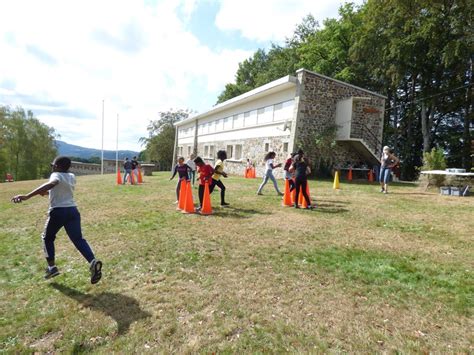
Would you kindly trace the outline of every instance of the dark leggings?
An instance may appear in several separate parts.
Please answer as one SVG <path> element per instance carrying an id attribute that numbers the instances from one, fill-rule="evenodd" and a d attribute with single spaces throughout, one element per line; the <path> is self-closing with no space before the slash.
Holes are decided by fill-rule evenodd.
<path id="1" fill-rule="evenodd" d="M 204 195 L 205 185 L 199 185 L 198 192 L 199 199 L 200 205 L 201 208 L 202 206 L 202 204 Z"/>
<path id="2" fill-rule="evenodd" d="M 90 246 L 89 245 L 82 235 L 81 228 L 81 220 L 80 215 L 76 207 L 67 207 L 63 208 L 56 208 L 50 211 L 45 225 L 45 229 L 42 236 L 45 258 L 50 262 L 55 260 L 55 249 L 54 242 L 56 238 L 56 235 L 61 228 L 64 227 L 68 236 L 76 248 L 89 263 L 95 258 Z"/>
<path id="3" fill-rule="evenodd" d="M 216 185 L 217 186 L 220 188 L 221 192 L 221 204 L 224 204 L 225 202 L 225 191 L 226 189 L 224 185 L 221 180 L 218 180 L 212 179 L 212 182 L 210 188 L 210 193 L 212 193 Z"/>
<path id="4" fill-rule="evenodd" d="M 295 182 L 296 193 L 295 200 L 295 206 L 298 205 L 299 195 L 300 191 L 302 192 L 303 196 L 305 199 L 308 206 L 312 205 L 308 195 L 306 191 L 307 187 L 307 179 L 296 179 Z"/>
<path id="5" fill-rule="evenodd" d="M 289 182 L 290 192 L 293 191 L 294 187 L 295 189 L 295 184 L 294 180 L 290 178 L 291 179 L 287 179 Z"/>

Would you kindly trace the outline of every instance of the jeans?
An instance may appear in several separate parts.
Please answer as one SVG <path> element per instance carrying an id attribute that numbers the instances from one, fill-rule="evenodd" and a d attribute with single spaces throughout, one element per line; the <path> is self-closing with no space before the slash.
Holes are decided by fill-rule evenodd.
<path id="1" fill-rule="evenodd" d="M 380 182 L 385 184 L 389 183 L 390 179 L 390 175 L 391 169 L 387 167 L 381 167 L 379 179 Z"/>
<path id="2" fill-rule="evenodd" d="M 191 170 L 188 174 L 188 177 L 191 182 L 192 182 L 192 186 L 194 186 L 195 182 L 196 171 L 194 170 L 192 172 Z"/>
<path id="3" fill-rule="evenodd" d="M 277 192 L 277 193 L 281 194 L 280 190 L 279 190 L 277 182 L 273 174 L 272 170 L 268 170 L 265 174 L 262 182 L 258 189 L 257 193 L 259 193 L 260 194 L 264 186 L 265 186 L 269 179 L 272 180 L 274 187 Z"/>
<path id="4" fill-rule="evenodd" d="M 94 255 L 89 245 L 82 235 L 81 226 L 81 219 L 79 211 L 76 207 L 66 207 L 62 208 L 56 208 L 51 210 L 45 224 L 45 228 L 42 236 L 44 253 L 47 260 L 50 261 L 54 261 L 55 257 L 55 249 L 54 242 L 56 238 L 56 235 L 61 228 L 64 227 L 68 236 L 76 248 L 89 263 L 95 259 Z"/>
<path id="5" fill-rule="evenodd" d="M 212 182 L 210 186 L 210 193 L 212 193 L 216 185 L 217 186 L 220 188 L 221 194 L 221 204 L 224 204 L 225 202 L 225 191 L 226 189 L 224 185 L 221 180 L 218 180 L 212 179 Z"/>

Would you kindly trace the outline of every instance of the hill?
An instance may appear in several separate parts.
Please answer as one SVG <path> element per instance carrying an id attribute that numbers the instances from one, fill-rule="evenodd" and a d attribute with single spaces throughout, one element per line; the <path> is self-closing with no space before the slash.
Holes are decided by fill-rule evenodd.
<path id="1" fill-rule="evenodd" d="M 62 141 L 57 140 L 56 145 L 58 149 L 58 154 L 73 157 L 77 157 L 87 159 L 94 157 L 101 157 L 101 150 L 98 149 L 88 148 L 70 144 Z M 119 150 L 119 160 L 123 160 L 126 156 L 130 158 L 134 156 L 138 156 L 139 152 L 128 150 Z M 104 150 L 104 159 L 116 159 L 116 151 L 108 150 Z"/>

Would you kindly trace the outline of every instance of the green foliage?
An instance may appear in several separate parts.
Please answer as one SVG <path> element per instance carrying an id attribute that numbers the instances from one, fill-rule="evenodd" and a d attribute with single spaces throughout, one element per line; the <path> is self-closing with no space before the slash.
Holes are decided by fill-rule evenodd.
<path id="1" fill-rule="evenodd" d="M 322 131 L 314 134 L 313 139 L 313 145 L 315 152 L 314 156 L 316 157 L 313 163 L 314 165 L 314 170 L 318 172 L 318 175 L 327 176 L 331 176 L 331 173 L 334 166 L 335 157 L 336 141 L 336 136 L 338 127 L 336 124 L 329 126 Z"/>
<path id="2" fill-rule="evenodd" d="M 394 153 L 402 159 L 402 178 L 410 180 L 416 177 L 418 167 L 422 165 L 422 152 L 430 150 L 434 146 L 440 146 L 449 154 L 448 159 L 452 164 L 470 169 L 472 161 L 470 144 L 472 135 L 469 127 L 473 112 L 472 89 L 474 84 L 473 73 L 474 33 L 472 23 L 474 8 L 469 1 L 459 0 L 442 1 L 419 0 L 410 1 L 396 0 L 370 0 L 360 6 L 345 4 L 339 10 L 339 19 L 326 19 L 321 29 L 311 15 L 306 16 L 283 46 L 274 46 L 267 52 L 260 49 L 250 58 L 241 63 L 237 71 L 235 83 L 227 84 L 218 101 L 222 102 L 286 75 L 293 75 L 298 68 L 304 68 L 387 95 L 388 108 L 384 120 L 384 142 L 394 148 Z"/>
<path id="3" fill-rule="evenodd" d="M 153 161 L 159 163 L 160 170 L 170 170 L 173 163 L 173 153 L 175 141 L 175 135 L 176 131 L 174 123 L 186 119 L 193 111 L 180 109 L 176 111 L 172 110 L 165 112 L 160 112 L 160 119 L 151 121 L 147 128 L 149 135 L 148 137 L 143 137 L 139 140 L 146 145 L 145 154 L 147 160 Z"/>
<path id="4" fill-rule="evenodd" d="M 444 152 L 441 148 L 434 148 L 429 152 L 423 153 L 423 165 L 421 169 L 424 170 L 445 170 L 446 168 L 446 161 L 445 157 Z"/>
<path id="5" fill-rule="evenodd" d="M 56 155 L 57 151 L 54 141 L 56 137 L 54 130 L 42 123 L 34 117 L 33 112 L 29 111 L 25 112 L 22 108 L 18 108 L 12 111 L 9 107 L 0 107 L 0 175 L 2 180 L 6 172 L 12 173 L 16 180 L 27 180 L 45 177 L 50 173 L 50 164 Z"/>

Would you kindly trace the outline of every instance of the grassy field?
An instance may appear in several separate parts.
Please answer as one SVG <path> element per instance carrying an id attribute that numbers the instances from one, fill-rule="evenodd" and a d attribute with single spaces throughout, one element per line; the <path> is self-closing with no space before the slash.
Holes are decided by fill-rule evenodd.
<path id="1" fill-rule="evenodd" d="M 0 351 L 13 352 L 180 352 L 394 352 L 474 352 L 473 323 L 474 290 L 473 265 L 474 198 L 441 197 L 435 192 L 425 192 L 412 185 L 395 185 L 388 195 L 380 194 L 375 184 L 342 184 L 341 191 L 333 191 L 331 182 L 311 181 L 311 194 L 318 207 L 314 212 L 284 208 L 270 185 L 265 186 L 264 196 L 255 196 L 260 179 L 250 180 L 234 177 L 226 178 L 230 208 L 215 208 L 212 216 L 184 215 L 175 211 L 174 181 L 168 181 L 168 173 L 147 178 L 142 186 L 115 186 L 113 176 L 79 176 L 76 197 L 82 217 L 84 234 L 104 264 L 104 277 L 98 285 L 89 284 L 88 266 L 61 230 L 57 240 L 57 264 L 62 274 L 51 281 L 42 280 L 44 268 L 40 236 L 45 219 L 47 200 L 39 196 L 17 206 L 8 201 L 13 194 L 28 192 L 40 182 L 36 181 L 0 184 Z M 216 193 L 212 198 L 217 205 L 218 197 Z"/>

